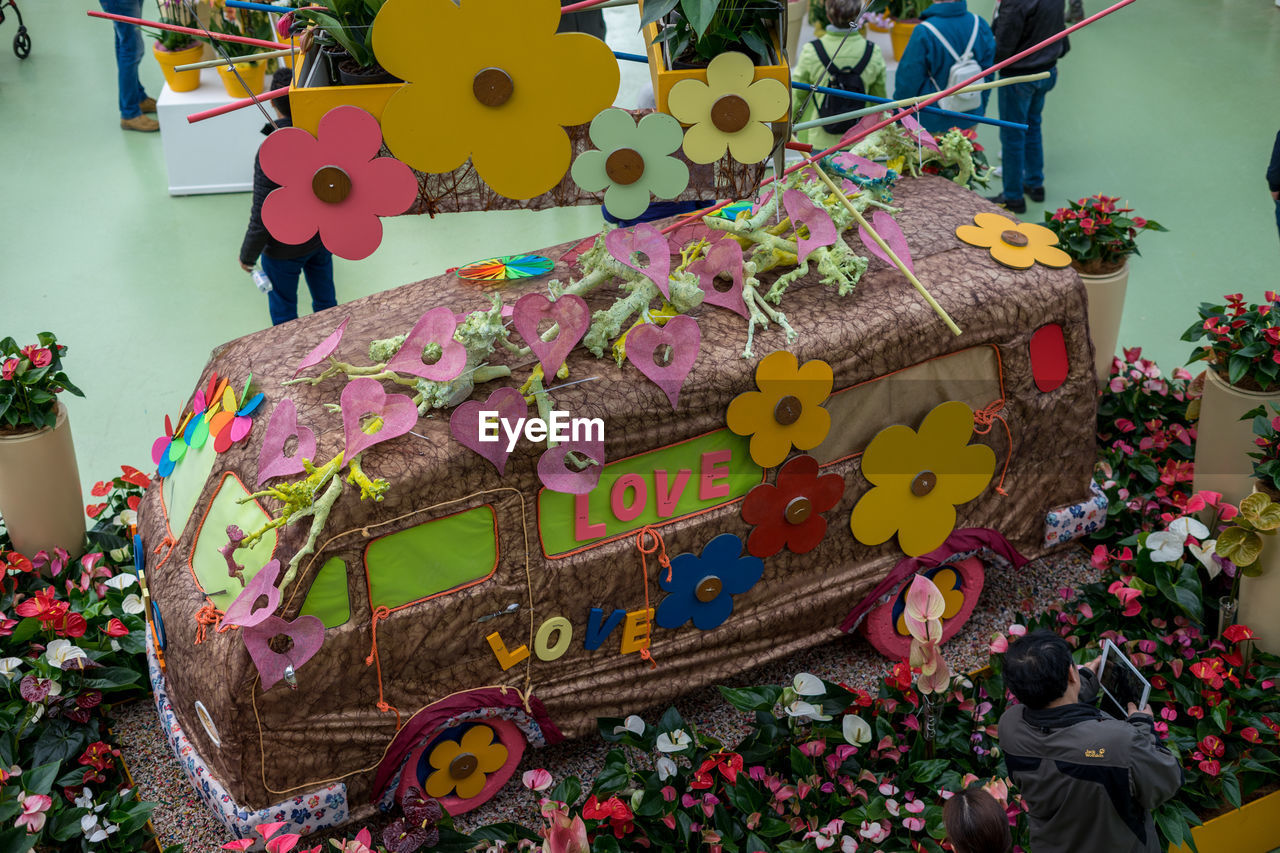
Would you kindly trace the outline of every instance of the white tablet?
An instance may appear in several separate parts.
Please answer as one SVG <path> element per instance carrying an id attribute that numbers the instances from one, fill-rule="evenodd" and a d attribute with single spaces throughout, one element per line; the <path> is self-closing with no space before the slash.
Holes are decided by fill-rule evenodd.
<path id="1" fill-rule="evenodd" d="M 1101 661 L 1098 672 L 1102 696 L 1102 710 L 1122 720 L 1128 716 L 1127 706 L 1130 702 L 1140 709 L 1146 706 L 1150 692 L 1150 683 L 1124 653 L 1109 638 L 1103 642 Z"/>

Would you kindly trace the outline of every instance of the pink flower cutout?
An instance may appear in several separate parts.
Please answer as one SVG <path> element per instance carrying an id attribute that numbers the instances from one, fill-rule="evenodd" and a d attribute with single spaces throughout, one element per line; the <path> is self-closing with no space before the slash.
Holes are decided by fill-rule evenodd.
<path id="1" fill-rule="evenodd" d="M 303 244 L 319 232 L 322 242 L 331 252 L 351 261 L 369 256 L 380 244 L 383 230 L 378 217 L 401 215 L 412 205 L 419 188 L 410 167 L 392 157 L 378 157 L 382 144 L 381 128 L 373 115 L 350 105 L 333 108 L 320 120 L 315 137 L 301 128 L 284 128 L 274 131 L 260 147 L 259 158 L 264 174 L 281 186 L 269 194 L 262 208 L 263 222 L 274 237 L 284 243 Z"/>

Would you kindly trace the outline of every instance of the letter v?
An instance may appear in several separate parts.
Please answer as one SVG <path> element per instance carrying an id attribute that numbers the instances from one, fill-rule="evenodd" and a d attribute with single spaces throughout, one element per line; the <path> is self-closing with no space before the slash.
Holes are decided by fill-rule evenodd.
<path id="1" fill-rule="evenodd" d="M 602 608 L 592 608 L 589 612 L 584 643 L 585 650 L 594 650 L 599 648 L 603 642 L 621 623 L 626 615 L 622 609 L 615 609 L 605 620 Z"/>

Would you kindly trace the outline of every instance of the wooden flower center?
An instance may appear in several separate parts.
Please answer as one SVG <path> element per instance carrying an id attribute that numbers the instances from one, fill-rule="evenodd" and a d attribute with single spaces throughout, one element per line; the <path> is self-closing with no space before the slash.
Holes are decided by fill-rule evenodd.
<path id="1" fill-rule="evenodd" d="M 721 594 L 723 587 L 722 581 L 717 576 L 706 576 L 697 585 L 695 589 L 695 596 L 697 600 L 703 603 L 707 603 L 713 601 Z"/>
<path id="2" fill-rule="evenodd" d="M 462 780 L 468 778 L 474 774 L 478 767 L 478 761 L 477 757 L 470 753 L 462 753 L 455 758 L 450 764 L 448 770 L 450 777 L 455 780 Z"/>
<path id="3" fill-rule="evenodd" d="M 342 202 L 349 196 L 352 187 L 350 178 L 344 170 L 336 166 L 325 166 L 315 172 L 312 185 L 313 191 L 317 198 L 329 204 L 336 204 Z"/>
<path id="4" fill-rule="evenodd" d="M 807 498 L 803 497 L 798 497 L 793 499 L 786 505 L 785 516 L 788 522 L 792 524 L 800 524 L 806 521 L 811 515 L 813 510 L 811 501 Z"/>
<path id="5" fill-rule="evenodd" d="M 1011 229 L 1002 231 L 1000 239 L 1009 245 L 1017 247 L 1024 247 L 1028 245 L 1029 241 L 1026 235 L 1016 230 Z"/>
<path id="6" fill-rule="evenodd" d="M 503 105 L 510 99 L 513 93 L 513 82 L 509 74 L 499 67 L 486 67 L 478 72 L 473 79 L 473 92 L 477 100 L 486 106 L 495 108 Z"/>
<path id="7" fill-rule="evenodd" d="M 779 425 L 788 426 L 794 424 L 799 418 L 803 408 L 800 400 L 791 394 L 781 398 L 775 406 L 774 415 L 775 420 Z"/>
<path id="8" fill-rule="evenodd" d="M 645 169 L 644 159 L 638 151 L 628 148 L 622 148 L 611 153 L 606 160 L 605 171 L 611 181 L 619 185 L 631 185 L 638 181 L 644 173 Z"/>
<path id="9" fill-rule="evenodd" d="M 723 133 L 737 133 L 746 127 L 750 120 L 751 112 L 749 104 L 741 96 L 730 94 L 718 99 L 712 107 L 711 112 L 711 119 L 714 126 Z"/>
<path id="10" fill-rule="evenodd" d="M 930 471 L 921 471 L 913 480 L 910 487 L 913 494 L 918 497 L 924 497 L 933 491 L 937 484 L 937 475 Z"/>

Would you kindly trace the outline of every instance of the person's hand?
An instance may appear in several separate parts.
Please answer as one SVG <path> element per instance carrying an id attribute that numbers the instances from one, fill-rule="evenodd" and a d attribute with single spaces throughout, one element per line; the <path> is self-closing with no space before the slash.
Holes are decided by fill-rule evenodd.
<path id="1" fill-rule="evenodd" d="M 1102 658 L 1099 655 L 1087 663 L 1080 666 L 1079 669 L 1086 669 L 1092 672 L 1096 676 L 1098 673 L 1101 663 Z"/>
<path id="2" fill-rule="evenodd" d="M 239 261 L 239 264 L 243 271 L 247 273 L 252 273 L 253 269 L 254 269 L 253 265 L 247 264 L 242 261 Z"/>
<path id="3" fill-rule="evenodd" d="M 1271 191 L 1271 197 L 1276 201 L 1280 201 L 1280 191 Z"/>
<path id="4" fill-rule="evenodd" d="M 1154 714 L 1150 705 L 1149 704 L 1145 705 L 1140 709 L 1134 704 L 1136 703 L 1129 702 L 1127 706 L 1127 711 L 1129 716 L 1136 714 L 1143 714 L 1154 717 Z"/>

